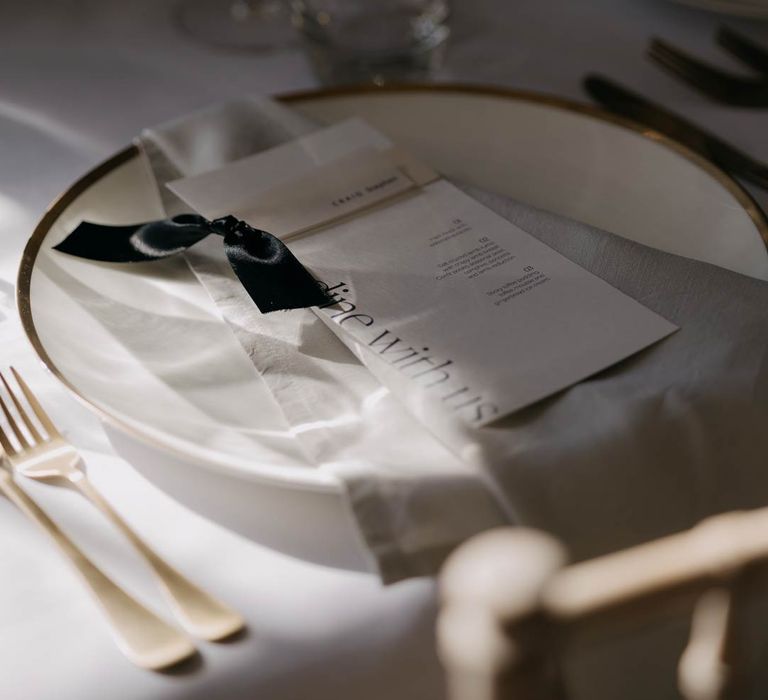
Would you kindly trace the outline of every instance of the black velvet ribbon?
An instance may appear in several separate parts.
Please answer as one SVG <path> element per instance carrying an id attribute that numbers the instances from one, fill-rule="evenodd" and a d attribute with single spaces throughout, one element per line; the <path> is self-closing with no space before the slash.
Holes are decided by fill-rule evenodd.
<path id="1" fill-rule="evenodd" d="M 169 219 L 126 226 L 113 226 L 83 222 L 54 249 L 79 257 L 106 262 L 141 262 L 161 259 L 181 252 L 212 233 L 222 235 L 226 255 L 237 277 L 262 313 L 328 304 L 331 300 L 321 285 L 279 239 L 232 216 L 208 220 L 196 214 L 182 214 Z"/>

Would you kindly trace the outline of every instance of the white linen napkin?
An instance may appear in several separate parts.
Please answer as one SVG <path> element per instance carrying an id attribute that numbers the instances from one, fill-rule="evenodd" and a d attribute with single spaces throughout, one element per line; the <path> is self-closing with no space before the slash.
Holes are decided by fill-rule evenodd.
<path id="1" fill-rule="evenodd" d="M 188 261 L 269 386 L 310 462 L 337 473 L 345 483 L 352 510 L 385 582 L 434 572 L 451 548 L 475 532 L 507 521 L 547 529 L 563 539 L 577 558 L 589 557 L 688 527 L 706 515 L 723 510 L 761 506 L 768 500 L 767 454 L 768 378 L 766 368 L 768 285 L 716 267 L 667 254 L 486 192 L 468 189 L 472 195 L 542 241 L 681 327 L 680 331 L 659 344 L 547 400 L 483 429 L 468 429 L 439 412 L 421 413 L 417 420 L 398 398 L 405 398 L 397 376 L 365 357 L 366 368 L 310 310 L 261 315 L 232 273 L 217 241 L 205 241 L 188 252 Z M 145 131 L 139 139 L 169 215 L 184 209 L 162 183 L 208 170 L 308 132 L 315 126 L 294 112 L 267 100 L 248 100 L 221 106 Z"/>

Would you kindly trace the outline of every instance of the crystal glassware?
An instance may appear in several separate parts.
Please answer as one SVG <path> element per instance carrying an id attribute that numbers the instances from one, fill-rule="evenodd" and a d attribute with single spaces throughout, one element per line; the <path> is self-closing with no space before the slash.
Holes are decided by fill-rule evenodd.
<path id="1" fill-rule="evenodd" d="M 293 0 L 293 21 L 299 30 L 319 78 L 325 83 L 349 83 L 372 82 L 377 84 L 426 77 L 440 65 L 450 31 L 448 22 L 450 14 L 448 0 Z"/>
<path id="2" fill-rule="evenodd" d="M 266 50 L 279 49 L 295 44 L 295 31 L 291 22 L 291 15 L 288 0 L 182 0 L 177 7 L 177 19 L 180 26 L 186 33 L 201 42 L 224 49 L 239 50 Z"/>

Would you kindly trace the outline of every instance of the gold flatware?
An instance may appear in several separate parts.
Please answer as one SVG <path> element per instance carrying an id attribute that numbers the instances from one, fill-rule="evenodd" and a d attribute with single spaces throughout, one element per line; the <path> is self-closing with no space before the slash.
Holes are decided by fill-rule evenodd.
<path id="1" fill-rule="evenodd" d="M 110 624 L 113 635 L 121 651 L 134 663 L 143 668 L 157 670 L 169 667 L 193 655 L 196 650 L 185 636 L 145 607 L 116 584 L 94 564 L 90 560 L 13 480 L 9 472 L 0 466 L 0 491 L 26 515 L 46 532 L 78 572 Z M 5 445 L 7 441 L 4 435 L 0 441 Z"/>
<path id="2" fill-rule="evenodd" d="M 641 95 L 626 88 L 614 81 L 597 74 L 590 74 L 585 77 L 582 85 L 594 100 L 610 111 L 646 125 L 667 136 L 676 140 L 710 160 L 734 176 L 740 177 L 768 191 L 768 165 L 740 150 L 732 144 L 677 114 L 672 112 Z"/>
<path id="3" fill-rule="evenodd" d="M 214 641 L 230 636 L 244 627 L 244 621 L 240 615 L 191 582 L 149 547 L 112 507 L 87 478 L 81 457 L 77 450 L 63 438 L 41 406 L 37 399 L 16 370 L 10 369 L 31 410 L 39 422 L 39 429 L 23 407 L 22 402 L 1 373 L 0 379 L 15 409 L 16 418 L 0 395 L 0 405 L 13 435 L 0 432 L 0 440 L 8 461 L 16 472 L 33 479 L 50 480 L 64 480 L 72 485 L 106 515 L 129 540 L 144 558 L 157 578 L 171 608 L 183 627 L 190 633 L 200 638 Z"/>
<path id="4" fill-rule="evenodd" d="M 738 75 L 705 62 L 661 39 L 653 39 L 649 46 L 648 55 L 665 69 L 713 99 L 731 105 L 750 108 L 768 108 L 768 52 L 751 40 L 727 28 L 721 28 L 718 35 L 718 43 L 736 58 L 747 64 L 756 71 L 757 75 Z"/>

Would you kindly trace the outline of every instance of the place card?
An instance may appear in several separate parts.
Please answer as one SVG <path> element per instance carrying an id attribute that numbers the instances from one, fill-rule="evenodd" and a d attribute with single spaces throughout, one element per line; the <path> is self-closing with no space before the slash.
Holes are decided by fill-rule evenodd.
<path id="1" fill-rule="evenodd" d="M 674 332 L 675 326 L 575 264 L 414 161 L 374 129 L 360 120 L 350 120 L 211 172 L 170 183 L 171 189 L 206 218 L 229 213 L 285 239 L 296 256 L 327 288 L 334 301 L 316 310 L 364 362 L 386 363 L 409 391 L 441 405 L 470 425 L 481 426 L 561 390 L 625 358 Z"/>

